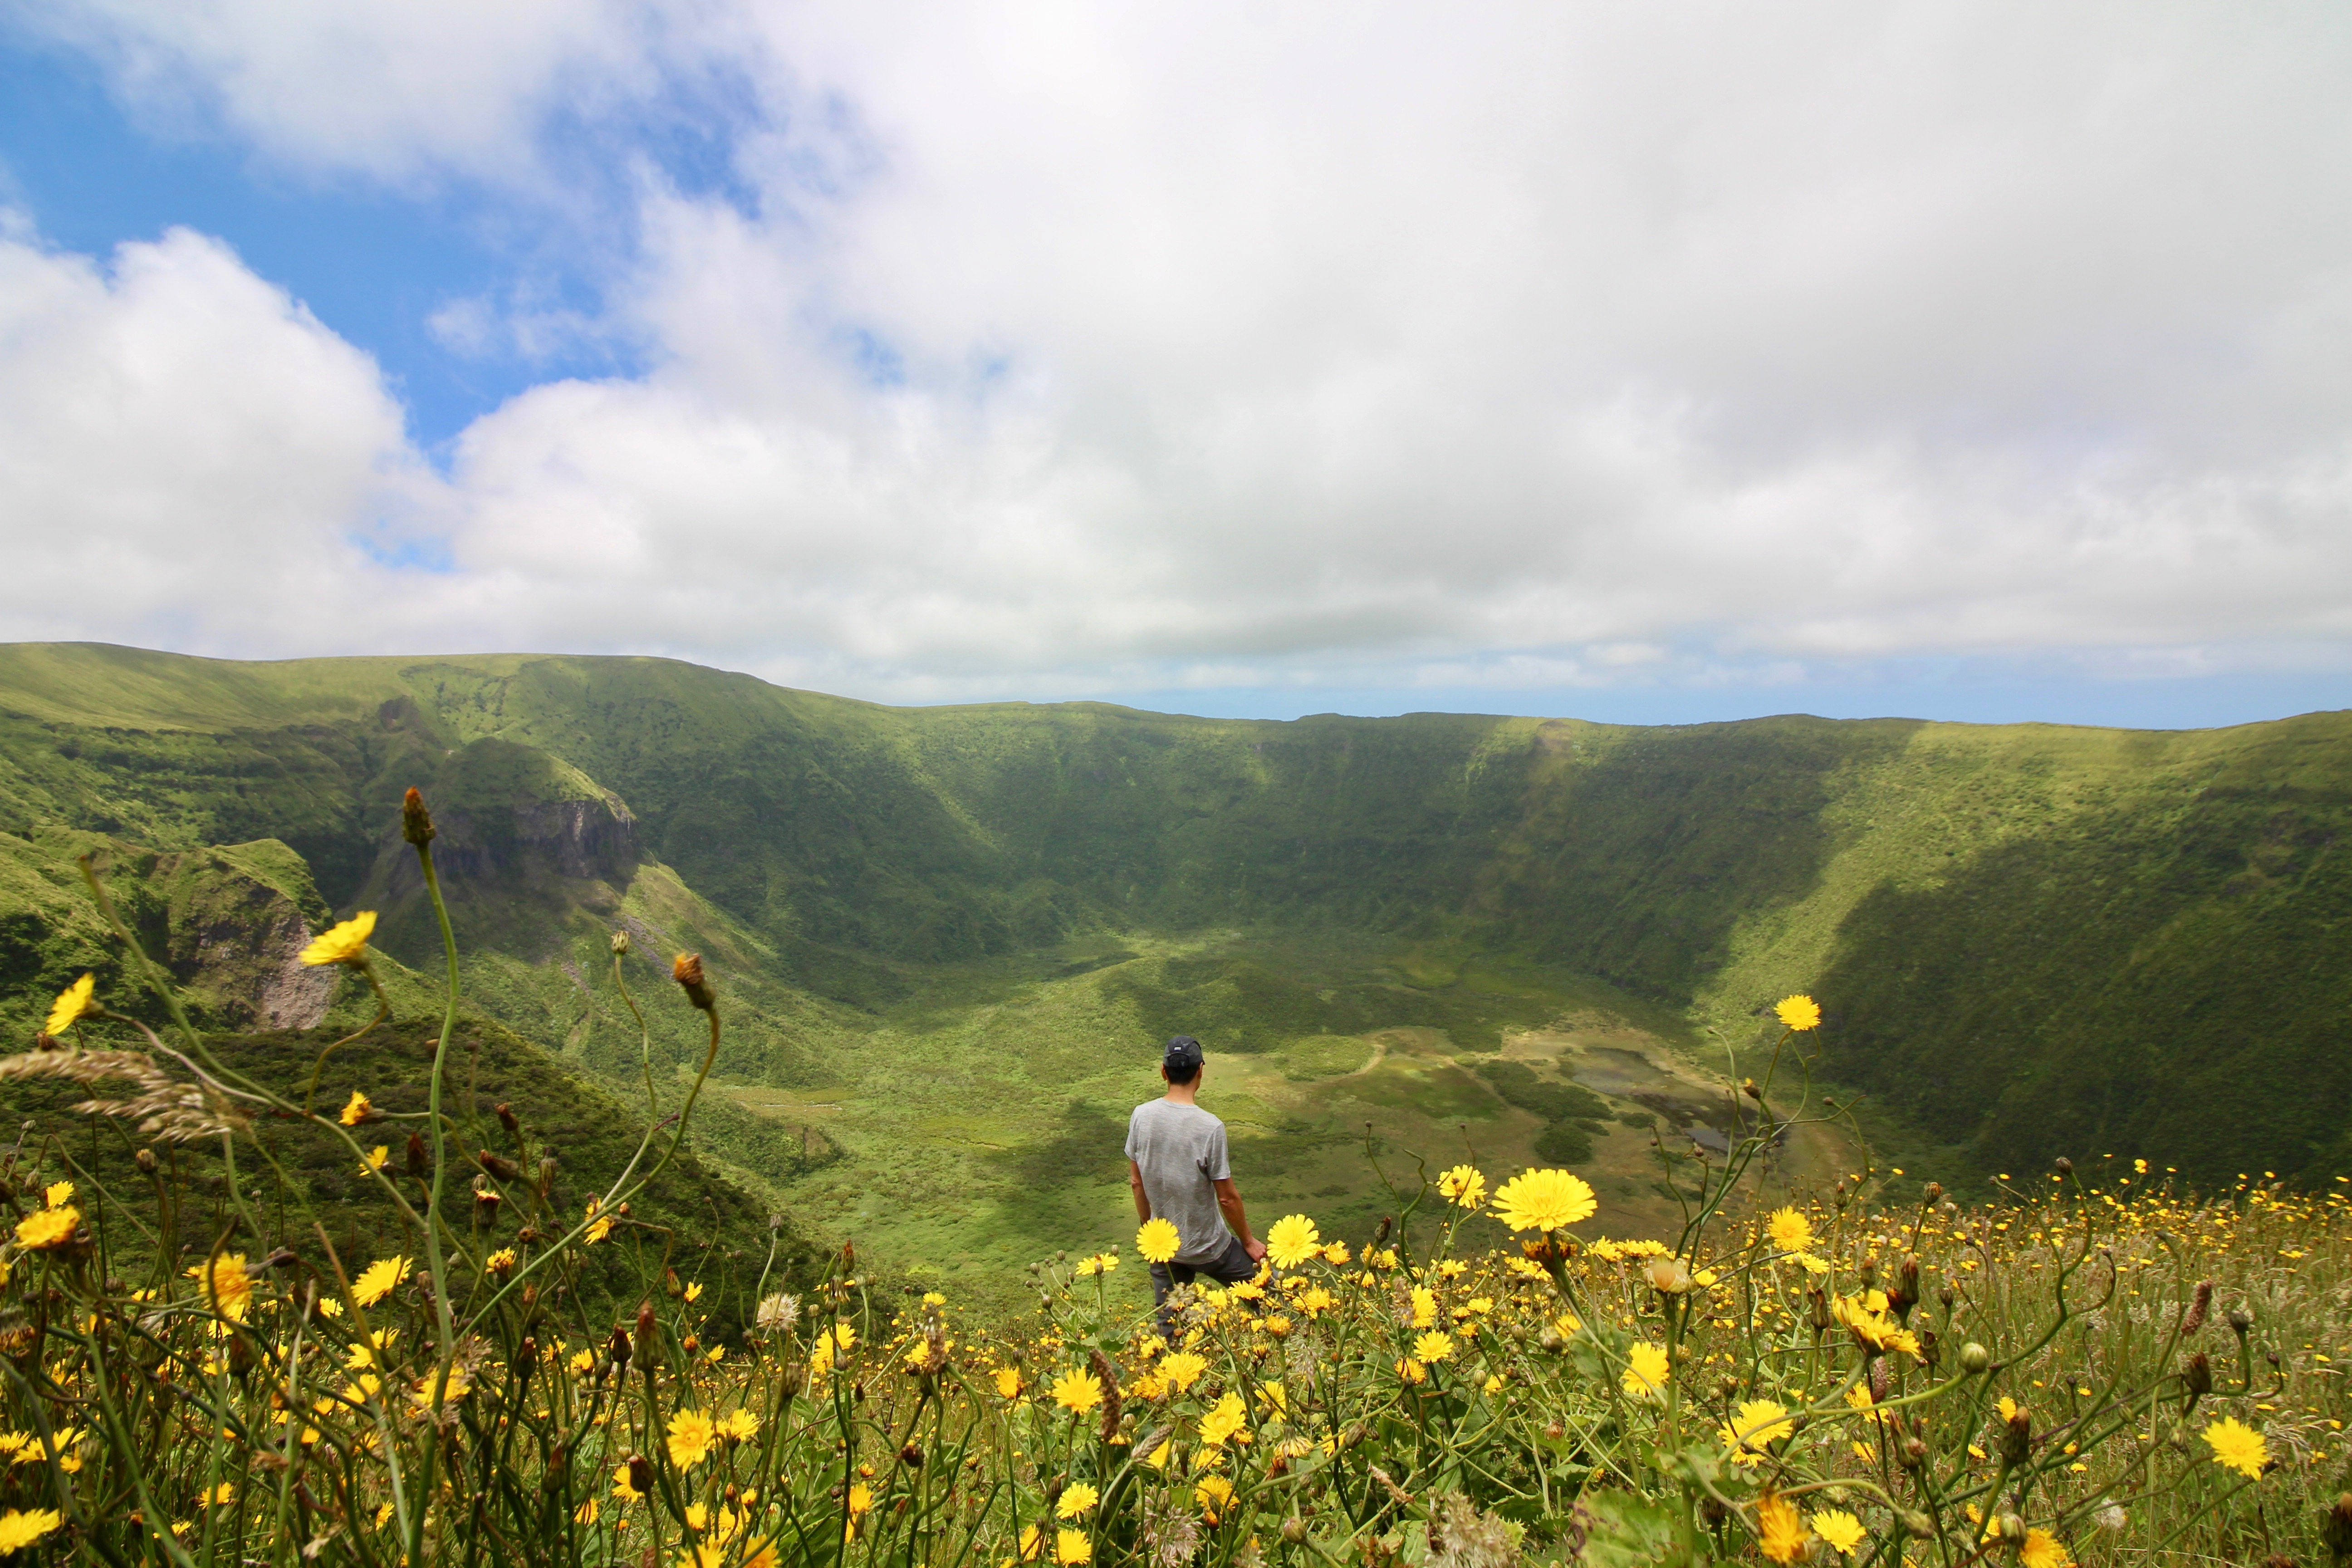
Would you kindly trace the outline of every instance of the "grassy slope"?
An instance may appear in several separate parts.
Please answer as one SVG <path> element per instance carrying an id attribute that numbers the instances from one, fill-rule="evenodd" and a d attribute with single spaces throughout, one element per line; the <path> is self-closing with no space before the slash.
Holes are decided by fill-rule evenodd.
<path id="1" fill-rule="evenodd" d="M 551 1200 L 560 1221 L 575 1220 L 591 1193 L 604 1190 L 624 1169 L 641 1135 L 645 1119 L 603 1088 L 551 1067 L 540 1048 L 491 1020 L 461 1023 L 451 1080 L 453 1113 L 467 1130 L 467 1149 L 487 1148 L 521 1162 L 528 1175 L 543 1155 L 557 1162 Z M 642 1250 L 654 1260 L 667 1256 L 684 1278 L 706 1278 L 729 1321 L 744 1319 L 772 1239 L 764 1206 L 688 1150 L 637 1199 L 609 1250 L 592 1252 L 582 1287 L 606 1307 L 627 1309 L 632 1303 L 607 1299 L 638 1276 L 621 1255 Z M 263 1251 L 281 1243 L 314 1258 L 320 1255 L 313 1226 L 321 1226 L 348 1269 L 395 1251 L 421 1256 L 421 1243 L 338 1141 L 296 1125 L 264 1121 L 257 1138 L 288 1178 L 281 1187 L 248 1152 L 240 1184 L 271 1229 L 264 1237 L 241 1237 L 236 1245 Z M 367 1091 L 380 1111 L 396 1116 L 422 1111 L 435 1026 L 395 1022 L 328 1057 L 319 1079 L 318 1104 L 339 1107 L 354 1089 Z M 110 1188 L 144 1184 L 131 1163 L 133 1144 L 117 1123 L 95 1123 L 69 1110 L 86 1093 L 75 1085 L 32 1079 L 0 1085 L 0 1106 Z M 217 1037 L 213 1047 L 234 1069 L 299 1099 L 321 1050 L 339 1034 L 322 1029 Z M 206 1147 L 193 1145 L 164 1152 L 191 1174 L 205 1204 L 181 1211 L 174 1247 L 202 1255 L 226 1213 L 217 1156 Z M 495 1218 L 472 1220 L 484 1250 L 510 1242 L 528 1216 L 528 1181 L 506 1184 L 508 1200 Z M 809 1278 L 810 1245 L 789 1226 L 776 1237 L 780 1279 Z M 407 1122 L 389 1121 L 358 1131 L 362 1144 L 387 1143 L 393 1170 L 401 1169 Z M 461 1216 L 472 1214 L 467 1169 L 453 1176 L 448 1199 Z M 523 1144 L 505 1136 L 492 1112 L 501 1101 L 510 1103 L 521 1124 Z"/>
<path id="2" fill-rule="evenodd" d="M 1654 730 L 1466 715 L 1264 723 L 1150 715 L 1090 704 L 891 710 L 658 660 L 511 658 L 226 665 L 115 649 L 40 647 L 0 649 L 0 820 L 67 823 L 169 848 L 273 837 L 302 852 L 330 900 L 398 891 L 378 867 L 397 789 L 415 781 L 468 815 L 479 855 L 472 977 L 501 1011 L 604 1068 L 635 1051 L 595 994 L 602 930 L 634 917 L 646 934 L 723 949 L 741 1028 L 725 1069 L 734 1082 L 783 1092 L 851 1080 L 874 1058 L 921 1079 L 900 1011 L 935 1006 L 950 967 L 999 964 L 1105 931 L 1173 938 L 1221 930 L 1378 932 L 1442 974 L 1475 954 L 1535 956 L 1679 1009 L 1743 1046 L 1759 1008 L 1789 989 L 1815 988 L 1832 1009 L 1823 1038 L 1835 1075 L 1901 1107 L 1924 1132 L 2004 1163 L 2105 1142 L 2203 1171 L 2339 1168 L 2352 1070 L 2334 1039 L 2352 990 L 2329 945 L 2347 896 L 2334 853 L 2352 783 L 2352 719 L 2338 714 L 2190 735 L 1790 719 Z M 1175 1017 L 1214 1017 L 1234 1045 L 1414 1024 L 1417 1003 L 1342 1021 L 1298 1019 L 1282 975 L 1226 974 L 1187 987 L 1180 962 L 1116 1015 L 1139 1046 Z M 629 816 L 627 842 L 575 877 L 498 824 L 525 797 Z M 388 940 L 414 957 L 414 920 L 393 909 Z"/>

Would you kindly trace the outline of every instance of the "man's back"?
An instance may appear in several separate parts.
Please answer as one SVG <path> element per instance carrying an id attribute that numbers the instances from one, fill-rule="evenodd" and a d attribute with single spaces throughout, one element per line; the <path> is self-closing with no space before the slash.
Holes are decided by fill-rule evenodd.
<path id="1" fill-rule="evenodd" d="M 1166 1219 L 1176 1226 L 1181 1240 L 1175 1262 L 1195 1265 L 1210 1263 L 1222 1255 L 1233 1240 L 1221 1215 L 1214 1183 L 1231 1178 L 1226 1131 L 1220 1119 L 1197 1106 L 1161 1098 L 1137 1107 L 1132 1114 L 1125 1152 L 1139 1173 L 1152 1217 Z"/>

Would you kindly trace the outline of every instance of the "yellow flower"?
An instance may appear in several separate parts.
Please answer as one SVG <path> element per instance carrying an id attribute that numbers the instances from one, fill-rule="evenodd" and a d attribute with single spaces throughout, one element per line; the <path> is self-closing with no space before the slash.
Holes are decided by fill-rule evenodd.
<path id="1" fill-rule="evenodd" d="M 1897 1324 L 1886 1314 L 1885 1295 L 1874 1289 L 1860 1298 L 1841 1296 L 1832 1300 L 1832 1316 L 1847 1328 L 1857 1343 L 1868 1351 L 1899 1350 L 1917 1359 L 1921 1353 L 1916 1335 Z"/>
<path id="2" fill-rule="evenodd" d="M 1401 1359 L 1395 1363 L 1397 1373 L 1402 1381 L 1408 1384 L 1418 1384 L 1426 1381 L 1427 1370 L 1424 1364 L 1414 1359 L 1409 1357 Z"/>
<path id="3" fill-rule="evenodd" d="M 570 1370 L 575 1377 L 584 1375 L 594 1367 L 596 1361 L 594 1352 L 584 1349 L 573 1353 L 568 1363 Z"/>
<path id="4" fill-rule="evenodd" d="M 1181 1234 L 1172 1223 L 1164 1218 L 1155 1217 L 1143 1223 L 1136 1237 L 1137 1251 L 1150 1263 L 1163 1264 L 1171 1261 L 1181 1244 Z"/>
<path id="5" fill-rule="evenodd" d="M 1775 1005 L 1775 1014 L 1785 1027 L 1791 1031 L 1803 1032 L 1817 1028 L 1822 1017 L 1819 1006 L 1810 995 L 1801 994 L 1788 996 Z"/>
<path id="6" fill-rule="evenodd" d="M 683 1300 L 688 1303 L 692 1303 L 698 1300 L 703 1293 L 703 1285 L 699 1280 L 687 1285 L 683 1292 Z"/>
<path id="7" fill-rule="evenodd" d="M 1496 1194 L 1496 1215 L 1511 1229 L 1549 1231 L 1579 1223 L 1592 1216 L 1598 1205 L 1592 1189 L 1583 1179 L 1569 1172 L 1554 1169 L 1530 1169 L 1511 1179 Z"/>
<path id="8" fill-rule="evenodd" d="M 45 1024 L 43 1032 L 55 1036 L 100 1009 L 94 1000 L 94 973 L 86 973 L 83 976 L 65 989 L 57 998 Z"/>
<path id="9" fill-rule="evenodd" d="M 718 1432 L 716 1425 L 707 1415 L 696 1410 L 680 1410 L 672 1415 L 667 1423 L 667 1450 L 672 1464 L 680 1468 L 689 1468 L 704 1460 L 716 1446 Z"/>
<path id="10" fill-rule="evenodd" d="M 760 1426 L 760 1419 L 746 1409 L 738 1408 L 722 1416 L 717 1424 L 717 1430 L 719 1436 L 734 1442 L 748 1441 L 756 1436 Z"/>
<path id="11" fill-rule="evenodd" d="M 1324 1247 L 1325 1261 L 1335 1268 L 1346 1267 L 1351 1259 L 1349 1250 L 1344 1242 L 1335 1241 Z"/>
<path id="12" fill-rule="evenodd" d="M 354 1089 L 338 1119 L 344 1127 L 356 1127 L 373 1117 L 373 1107 L 368 1096 L 358 1089 Z"/>
<path id="13" fill-rule="evenodd" d="M 1796 1506 L 1777 1495 L 1768 1493 L 1757 1503 L 1757 1525 L 1761 1551 L 1770 1562 L 1785 1563 L 1799 1561 L 1805 1552 L 1807 1541 L 1806 1528 Z"/>
<path id="14" fill-rule="evenodd" d="M 625 1501 L 637 1501 L 642 1496 L 635 1488 L 632 1482 L 629 1466 L 625 1463 L 618 1466 L 614 1474 L 613 1494 Z"/>
<path id="15" fill-rule="evenodd" d="M 594 1525 L 600 1517 L 600 1504 L 598 1499 L 591 1498 L 582 1503 L 575 1510 L 575 1521 L 583 1525 Z"/>
<path id="16" fill-rule="evenodd" d="M 1432 1331 L 1420 1334 L 1414 1342 L 1413 1358 L 1424 1363 L 1434 1363 L 1450 1358 L 1454 1348 L 1453 1338 L 1444 1331 Z"/>
<path id="17" fill-rule="evenodd" d="M 1201 1420 L 1199 1427 L 1200 1440 L 1204 1447 L 1216 1448 L 1243 1431 L 1246 1419 L 1243 1401 L 1238 1394 L 1228 1391 Z"/>
<path id="18" fill-rule="evenodd" d="M 1071 1565 L 1085 1564 L 1091 1561 L 1093 1554 L 1090 1540 L 1084 1532 L 1067 1529 L 1061 1529 L 1056 1531 L 1055 1562 L 1067 1568 Z"/>
<path id="19" fill-rule="evenodd" d="M 36 1543 L 58 1528 L 62 1522 L 60 1513 L 52 1510 L 20 1510 L 12 1509 L 0 1515 L 0 1554 L 11 1553 Z"/>
<path id="20" fill-rule="evenodd" d="M 1066 1488 L 1055 1504 L 1055 1511 L 1058 1518 L 1067 1521 L 1079 1519 L 1095 1507 L 1099 1498 L 1098 1490 L 1089 1483 L 1078 1482 Z"/>
<path id="21" fill-rule="evenodd" d="M 221 1316 L 242 1321 L 247 1315 L 253 1289 L 244 1254 L 224 1254 L 188 1268 L 185 1276 L 195 1282 L 206 1309 L 216 1306 Z"/>
<path id="22" fill-rule="evenodd" d="M 1719 1427 L 1719 1435 L 1737 1464 L 1748 1465 L 1761 1464 L 1770 1443 L 1793 1436 L 1794 1427 L 1784 1406 L 1769 1400 L 1741 1401 L 1734 1420 Z"/>
<path id="23" fill-rule="evenodd" d="M 1074 1268 L 1074 1277 L 1080 1278 L 1093 1277 L 1098 1273 L 1100 1268 L 1100 1259 L 1097 1257 L 1090 1256 L 1079 1260 Z"/>
<path id="24" fill-rule="evenodd" d="M 485 1270 L 492 1274 L 502 1274 L 511 1269 L 518 1261 L 518 1253 L 511 1247 L 497 1249 L 485 1259 Z"/>
<path id="25" fill-rule="evenodd" d="M 388 1145 L 380 1144 L 373 1147 L 364 1157 L 363 1169 L 367 1171 L 380 1171 L 383 1169 L 388 1160 Z"/>
<path id="26" fill-rule="evenodd" d="M 434 1403 L 436 1383 L 441 1383 L 441 1396 L 445 1405 L 465 1399 L 470 1390 L 472 1376 L 462 1367 L 453 1365 L 449 1368 L 446 1380 L 440 1379 L 437 1372 L 417 1381 L 411 1392 L 412 1402 L 420 1409 L 430 1409 Z"/>
<path id="27" fill-rule="evenodd" d="M 1775 1247 L 1785 1252 L 1806 1252 L 1812 1247 L 1813 1234 L 1809 1218 L 1793 1207 L 1783 1207 L 1771 1215 L 1768 1223 L 1770 1240 Z"/>
<path id="28" fill-rule="evenodd" d="M 1475 1210 L 1486 1200 L 1486 1179 L 1475 1166 L 1464 1164 L 1450 1168 L 1438 1178 L 1437 1186 L 1439 1193 L 1458 1206 Z"/>
<path id="29" fill-rule="evenodd" d="M 1159 1373 L 1181 1394 L 1188 1391 L 1207 1370 L 1207 1363 L 1202 1356 L 1187 1352 L 1169 1353 L 1159 1364 Z"/>
<path id="30" fill-rule="evenodd" d="M 1007 1366 L 997 1369 L 994 1375 L 997 1389 L 1001 1397 L 1009 1400 L 1018 1396 L 1022 1387 L 1022 1380 L 1019 1371 L 1015 1367 Z"/>
<path id="31" fill-rule="evenodd" d="M 1865 1539 L 1865 1532 L 1859 1520 L 1851 1511 L 1830 1510 L 1811 1515 L 1809 1522 L 1812 1531 L 1842 1555 L 1852 1556 Z"/>
<path id="32" fill-rule="evenodd" d="M 371 1265 L 352 1286 L 352 1296 L 362 1307 L 372 1307 L 390 1293 L 406 1278 L 412 1260 L 404 1257 L 378 1260 Z"/>
<path id="33" fill-rule="evenodd" d="M 1055 1404 L 1078 1415 L 1084 1415 L 1101 1404 L 1105 1395 L 1102 1384 L 1090 1372 L 1084 1369 L 1073 1369 L 1058 1378 L 1053 1385 L 1052 1394 Z"/>
<path id="34" fill-rule="evenodd" d="M 1172 1437 L 1160 1445 L 1143 1461 L 1156 1470 L 1164 1472 L 1174 1455 L 1174 1442 Z"/>
<path id="35" fill-rule="evenodd" d="M 375 911 L 362 911 L 352 919 L 338 924 L 311 942 L 299 955 L 300 963 L 315 966 L 336 964 L 358 965 L 364 963 L 367 941 L 376 925 Z"/>
<path id="36" fill-rule="evenodd" d="M 847 1508 L 853 1517 L 870 1511 L 873 1506 L 873 1498 L 870 1487 L 862 1482 L 852 1486 L 847 1497 Z"/>
<path id="37" fill-rule="evenodd" d="M 1219 1512 L 1229 1501 L 1233 1494 L 1232 1483 L 1221 1475 L 1210 1474 L 1201 1478 L 1195 1488 L 1195 1498 L 1212 1523 L 1215 1522 Z"/>
<path id="38" fill-rule="evenodd" d="M 26 1249 L 38 1250 L 59 1247 L 70 1240 L 80 1220 L 78 1210 L 71 1206 L 38 1211 L 17 1223 L 15 1233 L 19 1245 Z"/>
<path id="39" fill-rule="evenodd" d="M 46 1187 L 43 1194 L 44 1206 L 50 1209 L 61 1208 L 68 1204 L 75 1194 L 76 1187 L 72 1181 L 59 1181 Z"/>
<path id="40" fill-rule="evenodd" d="M 587 1202 L 585 1217 L 587 1221 L 584 1241 L 590 1245 L 600 1243 L 608 1237 L 613 1227 L 612 1217 L 600 1215 L 599 1200 L 592 1196 Z"/>
<path id="41" fill-rule="evenodd" d="M 2023 1568 L 2072 1568 L 2074 1561 L 2063 1544 L 2046 1530 L 2034 1528 L 2029 1530 L 2020 1552 L 2020 1562 Z"/>
<path id="42" fill-rule="evenodd" d="M 1436 1310 L 1436 1299 L 1433 1291 L 1424 1287 L 1414 1287 L 1411 1292 L 1411 1326 L 1419 1329 L 1431 1327 L 1434 1321 Z"/>
<path id="43" fill-rule="evenodd" d="M 1305 1215 L 1289 1215 L 1275 1222 L 1265 1238 L 1268 1256 L 1276 1268 L 1288 1268 L 1297 1267 L 1320 1252 L 1320 1240 L 1315 1222 Z"/>
<path id="44" fill-rule="evenodd" d="M 1629 1366 L 1620 1378 L 1623 1393 L 1637 1398 L 1654 1399 L 1664 1391 L 1669 1373 L 1668 1357 L 1663 1347 L 1647 1341 L 1636 1341 L 1629 1353 Z"/>
<path id="45" fill-rule="evenodd" d="M 2213 1462 L 2254 1479 L 2260 1477 L 2268 1459 L 2265 1438 L 2259 1433 L 2230 1416 L 2209 1426 L 2200 1436 L 2213 1450 Z"/>

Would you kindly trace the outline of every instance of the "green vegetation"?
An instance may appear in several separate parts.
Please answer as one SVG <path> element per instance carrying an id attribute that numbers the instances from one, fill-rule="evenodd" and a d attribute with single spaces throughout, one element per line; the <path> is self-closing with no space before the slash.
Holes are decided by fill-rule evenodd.
<path id="1" fill-rule="evenodd" d="M 695 948 L 729 988 L 731 1024 L 695 1135 L 703 1156 L 767 1203 L 957 1277 L 998 1279 L 1055 1237 L 1107 1237 L 1123 1221 L 1116 1145 L 1127 1107 L 1151 1089 L 1152 1045 L 1181 1029 L 1210 1043 L 1213 1104 L 1233 1124 L 1252 1194 L 1318 1195 L 1350 1222 L 1377 1209 L 1361 1149 L 1538 1153 L 1590 1173 L 1612 1226 L 1659 1219 L 1645 1150 L 1727 1118 L 1687 1065 L 1747 1071 L 1771 1001 L 1800 989 L 1822 998 L 1822 1068 L 1907 1172 L 1959 1185 L 2063 1152 L 2158 1156 L 2201 1181 L 2266 1169 L 2311 1182 L 2352 1167 L 2352 1059 L 2339 1047 L 2352 982 L 2336 942 L 2352 917 L 2352 872 L 2334 850 L 2352 823 L 2352 715 L 2182 734 L 1784 719 L 1652 730 L 1466 714 L 1249 723 L 1150 714 L 1095 704 L 887 710 L 656 659 L 520 657 L 226 664 L 95 646 L 0 647 L 0 1021 L 22 1035 L 47 997 L 86 968 L 120 990 L 115 952 L 79 903 L 72 857 L 94 849 L 201 1020 L 228 1030 L 355 1026 L 362 999 L 324 997 L 290 955 L 330 915 L 377 909 L 385 953 L 424 966 L 438 941 L 392 820 L 400 789 L 416 784 L 436 799 L 469 1005 L 616 1091 L 641 1076 L 637 1031 L 611 987 L 610 932 L 633 935 L 632 984 L 651 984 L 668 952 Z M 649 1039 L 657 1097 L 675 1097 L 701 1050 L 690 1020 L 662 1015 Z M 1831 1143 L 1792 1152 L 1794 1165 L 1828 1177 L 1851 1161 Z M 403 1020 L 424 1005 L 395 983 Z"/>

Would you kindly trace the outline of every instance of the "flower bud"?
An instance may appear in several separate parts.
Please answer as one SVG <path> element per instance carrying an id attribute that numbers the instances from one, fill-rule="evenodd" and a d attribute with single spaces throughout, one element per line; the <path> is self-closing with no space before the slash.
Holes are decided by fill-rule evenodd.
<path id="1" fill-rule="evenodd" d="M 1899 1463 L 1906 1469 L 1916 1470 L 1925 1463 L 1927 1453 L 1927 1445 L 1916 1436 L 1905 1438 L 1898 1451 Z"/>
<path id="2" fill-rule="evenodd" d="M 500 1101 L 494 1108 L 495 1113 L 503 1129 L 511 1137 L 520 1137 L 519 1121 L 509 1102 Z"/>
<path id="3" fill-rule="evenodd" d="M 2210 1360 L 2204 1352 L 2196 1352 L 2189 1357 L 2182 1374 L 2182 1381 L 2191 1405 L 2210 1392 L 2213 1385 Z"/>
<path id="4" fill-rule="evenodd" d="M 2228 1312 L 2226 1321 L 2232 1332 L 2242 1339 L 2245 1337 L 2251 1329 L 2252 1318 L 2243 1305 L 2232 1309 Z"/>
<path id="5" fill-rule="evenodd" d="M 1934 1520 L 1924 1511 L 1909 1510 L 1897 1514 L 1897 1521 L 1904 1532 L 1921 1539 L 1935 1539 L 1937 1532 Z"/>
<path id="6" fill-rule="evenodd" d="M 2004 1464 L 2012 1468 L 2025 1462 L 2031 1452 L 2031 1414 L 2024 1406 L 2017 1406 L 2005 1424 L 2000 1440 L 2000 1454 Z"/>
<path id="7" fill-rule="evenodd" d="M 412 1131 L 407 1139 L 405 1152 L 407 1173 L 413 1178 L 423 1182 L 431 1174 L 430 1159 L 426 1145 L 420 1133 Z"/>
<path id="8" fill-rule="evenodd" d="M 715 1008 L 715 998 L 706 981 L 700 959 L 697 953 L 679 953 L 673 961 L 673 978 L 682 988 L 690 1005 L 699 1010 L 709 1012 Z"/>
<path id="9" fill-rule="evenodd" d="M 142 1147 L 136 1151 L 134 1158 L 139 1170 L 144 1174 L 152 1175 L 156 1173 L 158 1166 L 158 1160 L 152 1147 Z"/>
<path id="10" fill-rule="evenodd" d="M 2352 1492 L 2340 1493 L 2326 1517 L 2322 1531 L 2323 1542 L 2338 1561 L 2352 1557 Z"/>
<path id="11" fill-rule="evenodd" d="M 1926 1185 L 1924 1192 L 1925 1202 L 1931 1205 L 1940 1201 L 1944 1194 L 1945 1189 L 1939 1182 L 1930 1181 Z"/>
<path id="12" fill-rule="evenodd" d="M 2061 1177 L 2071 1176 L 2074 1171 L 2074 1166 L 2071 1158 L 2061 1156 L 2054 1163 L 2055 1171 Z"/>
<path id="13" fill-rule="evenodd" d="M 1960 1364 L 1963 1370 L 1971 1374 L 1979 1374 L 1987 1371 L 1990 1364 L 1991 1358 L 1988 1349 L 1979 1343 L 1969 1342 L 1964 1344 L 1960 1353 Z"/>
<path id="14" fill-rule="evenodd" d="M 478 1152 L 477 1160 L 485 1171 L 500 1181 L 510 1182 L 519 1179 L 521 1170 L 513 1162 L 487 1150 Z"/>
<path id="15" fill-rule="evenodd" d="M 631 1359 L 632 1346 L 627 1329 L 623 1326 L 615 1326 L 608 1343 L 610 1357 L 616 1369 L 625 1371 Z"/>
<path id="16" fill-rule="evenodd" d="M 429 843 L 436 836 L 436 832 L 419 790 L 412 785 L 404 792 L 402 814 L 404 840 L 420 847 Z"/>
<path id="17" fill-rule="evenodd" d="M 631 1488 L 641 1494 L 649 1494 L 654 1488 L 655 1470 L 652 1461 L 642 1455 L 632 1455 L 627 1461 Z"/>
<path id="18" fill-rule="evenodd" d="M 616 931 L 612 935 L 610 943 L 612 952 L 616 956 L 626 955 L 631 950 L 631 942 L 628 933 L 625 931 Z"/>
<path id="19" fill-rule="evenodd" d="M 1285 1519 L 1279 1528 L 1280 1538 L 1287 1544 L 1297 1545 L 1305 1541 L 1307 1534 L 1307 1527 L 1303 1519 L 1294 1513 Z"/>
<path id="20" fill-rule="evenodd" d="M 2021 1542 L 2026 1539 L 2027 1526 L 2021 1517 L 2012 1512 L 2004 1512 L 1996 1516 L 1995 1523 L 1999 1535 L 2003 1541 L 2013 1543 Z"/>

